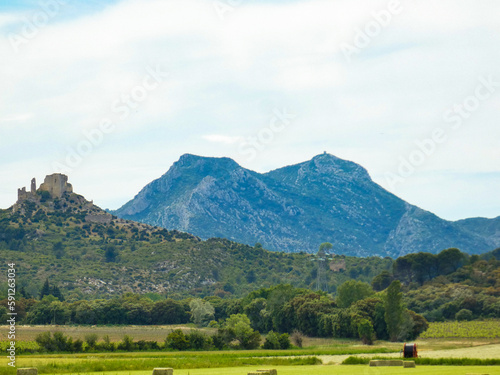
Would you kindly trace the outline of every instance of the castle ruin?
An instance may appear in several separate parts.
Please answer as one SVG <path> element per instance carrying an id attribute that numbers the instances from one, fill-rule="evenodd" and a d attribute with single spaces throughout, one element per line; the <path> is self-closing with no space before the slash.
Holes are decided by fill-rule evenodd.
<path id="1" fill-rule="evenodd" d="M 68 183 L 68 178 L 65 174 L 55 173 L 57 174 L 47 175 L 44 181 L 40 186 L 38 190 L 41 191 L 46 191 L 50 193 L 53 198 L 61 198 L 64 193 L 72 193 L 73 191 L 72 185 Z M 28 192 L 25 187 L 18 189 L 18 202 L 26 200 L 37 200 L 37 194 L 36 180 L 34 177 L 31 181 L 31 188 Z"/>
<path id="2" fill-rule="evenodd" d="M 62 197 L 64 193 L 72 193 L 73 191 L 72 185 L 68 183 L 68 176 L 58 173 L 54 173 L 56 174 L 49 175 L 45 177 L 44 183 L 41 184 L 39 190 L 42 191 L 46 191 L 50 193 L 53 198 L 58 198 Z"/>

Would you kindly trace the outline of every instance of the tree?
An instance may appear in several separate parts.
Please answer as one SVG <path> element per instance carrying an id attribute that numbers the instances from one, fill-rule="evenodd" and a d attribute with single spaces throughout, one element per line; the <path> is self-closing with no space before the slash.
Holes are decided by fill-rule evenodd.
<path id="1" fill-rule="evenodd" d="M 461 253 L 458 249 L 454 248 L 450 248 L 440 252 L 437 256 L 439 269 L 440 274 L 444 275 L 449 273 L 454 272 L 459 268 L 465 264 L 466 258 L 465 254 Z"/>
<path id="2" fill-rule="evenodd" d="M 64 297 L 59 288 L 55 285 L 51 288 L 50 294 L 59 299 L 59 301 L 64 301 Z"/>
<path id="3" fill-rule="evenodd" d="M 193 322 L 199 326 L 207 326 L 210 321 L 214 318 L 215 309 L 211 304 L 200 299 L 193 299 L 189 304 L 191 310 L 191 314 Z"/>
<path id="4" fill-rule="evenodd" d="M 358 332 L 359 336 L 364 344 L 368 345 L 372 345 L 373 343 L 374 337 L 375 335 L 373 325 L 370 320 L 366 319 L 362 319 L 358 324 Z"/>
<path id="5" fill-rule="evenodd" d="M 106 262 L 115 262 L 118 254 L 116 249 L 114 245 L 110 244 L 106 246 L 105 251 L 105 258 Z"/>
<path id="6" fill-rule="evenodd" d="M 318 266 L 316 275 L 317 279 L 317 290 L 327 290 L 328 286 L 326 277 L 328 260 L 327 257 L 328 253 L 333 247 L 331 243 L 327 242 L 321 244 L 317 253 L 317 258 Z"/>
<path id="7" fill-rule="evenodd" d="M 319 251 L 319 253 L 327 254 L 333 247 L 333 245 L 332 244 L 328 242 L 323 242 L 325 243 L 320 244 Z"/>
<path id="8" fill-rule="evenodd" d="M 184 334 L 181 329 L 177 329 L 173 331 L 167 336 L 165 343 L 167 347 L 172 349 L 181 351 L 189 349 L 189 342 L 185 335 Z"/>
<path id="9" fill-rule="evenodd" d="M 473 314 L 470 310 L 466 309 L 462 309 L 455 314 L 455 319 L 458 321 L 469 321 L 473 319 Z"/>
<path id="10" fill-rule="evenodd" d="M 266 309 L 267 305 L 266 299 L 262 298 L 257 298 L 253 300 L 248 304 L 244 308 L 244 312 L 249 318 L 254 329 L 263 332 L 267 331 L 271 324 L 269 313 Z"/>
<path id="11" fill-rule="evenodd" d="M 280 349 L 279 334 L 275 333 L 274 331 L 270 331 L 267 335 L 265 341 L 263 345 L 263 349 Z"/>
<path id="12" fill-rule="evenodd" d="M 46 279 L 42 287 L 40 294 L 40 299 L 43 299 L 43 297 L 51 294 L 51 289 L 49 284 L 48 279 Z"/>
<path id="13" fill-rule="evenodd" d="M 87 345 L 87 349 L 89 350 L 93 350 L 97 347 L 96 346 L 98 339 L 98 335 L 94 333 L 90 333 L 90 334 L 85 335 L 85 341 Z"/>
<path id="14" fill-rule="evenodd" d="M 403 319 L 404 306 L 402 301 L 401 284 L 399 280 L 394 280 L 387 289 L 387 292 L 384 305 L 385 311 L 385 320 L 387 327 L 388 334 L 391 341 L 397 341 L 402 323 Z"/>
<path id="15" fill-rule="evenodd" d="M 236 347 L 246 349 L 254 349 L 259 347 L 261 338 L 259 332 L 253 330 L 251 327 L 249 318 L 244 314 L 233 314 L 227 319 L 223 329 L 226 335 L 227 342 L 231 343 L 234 339 L 238 341 Z"/>
<path id="16" fill-rule="evenodd" d="M 152 308 L 151 313 L 151 320 L 152 324 L 162 325 L 163 324 L 180 324 L 189 322 L 189 316 L 183 305 L 179 302 L 169 298 L 168 300 L 156 302 Z"/>
<path id="17" fill-rule="evenodd" d="M 382 271 L 379 275 L 375 276 L 372 281 L 372 286 L 375 291 L 381 291 L 385 289 L 389 286 L 393 279 L 393 276 L 387 271 Z"/>
<path id="18" fill-rule="evenodd" d="M 374 293 L 373 290 L 369 284 L 364 282 L 354 280 L 350 280 L 343 283 L 337 290 L 337 297 L 336 301 L 338 306 L 342 308 L 348 308 L 352 304 L 357 301 L 364 299 L 370 296 Z"/>
<path id="19" fill-rule="evenodd" d="M 53 244 L 53 252 L 56 257 L 56 259 L 60 259 L 65 255 L 63 243 L 60 241 Z"/>

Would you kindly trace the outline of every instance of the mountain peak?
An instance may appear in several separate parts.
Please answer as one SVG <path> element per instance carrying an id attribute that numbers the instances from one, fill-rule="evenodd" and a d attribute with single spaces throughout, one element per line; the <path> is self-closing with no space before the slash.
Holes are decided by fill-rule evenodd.
<path id="1" fill-rule="evenodd" d="M 241 167 L 233 159 L 226 157 L 208 157 L 202 156 L 186 153 L 181 156 L 178 161 L 174 163 L 173 168 L 177 167 L 186 168 L 203 168 L 208 166 L 216 168 L 221 168 L 231 170 Z"/>

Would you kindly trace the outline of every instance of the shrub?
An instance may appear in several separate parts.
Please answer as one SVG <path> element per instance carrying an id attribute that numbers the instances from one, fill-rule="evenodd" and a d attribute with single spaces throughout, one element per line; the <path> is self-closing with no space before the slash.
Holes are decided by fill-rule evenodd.
<path id="1" fill-rule="evenodd" d="M 300 331 L 296 330 L 294 330 L 291 336 L 291 340 L 296 347 L 302 348 L 303 346 L 303 341 L 304 337 L 302 333 Z"/>
<path id="2" fill-rule="evenodd" d="M 373 344 L 374 336 L 374 331 L 372 323 L 367 319 L 363 319 L 359 322 L 358 327 L 358 332 L 359 336 L 364 344 L 368 345 L 372 345 Z"/>
<path id="3" fill-rule="evenodd" d="M 181 351 L 189 349 L 190 345 L 189 341 L 188 340 L 184 334 L 181 329 L 176 329 L 169 334 L 166 339 L 165 344 L 166 347 L 174 350 L 178 350 Z"/>
<path id="4" fill-rule="evenodd" d="M 129 351 L 129 352 L 134 350 L 136 346 L 134 342 L 133 343 L 133 338 L 128 335 L 126 335 L 122 338 L 124 339 L 118 344 L 118 350 L 120 350 Z"/>
<path id="5" fill-rule="evenodd" d="M 85 341 L 87 345 L 87 349 L 90 350 L 92 350 L 96 348 L 97 341 L 98 339 L 98 335 L 94 333 L 89 334 L 85 335 Z"/>
<path id="6" fill-rule="evenodd" d="M 267 336 L 265 341 L 263 345 L 263 349 L 280 349 L 279 335 L 273 331 L 270 331 Z"/>
<path id="7" fill-rule="evenodd" d="M 209 349 L 212 345 L 212 338 L 202 332 L 197 330 L 194 330 L 185 336 L 188 341 L 191 349 L 200 350 L 205 349 L 205 350 Z"/>
<path id="8" fill-rule="evenodd" d="M 455 320 L 460 321 L 471 321 L 473 318 L 473 312 L 467 309 L 462 309 L 456 313 L 455 316 Z"/>

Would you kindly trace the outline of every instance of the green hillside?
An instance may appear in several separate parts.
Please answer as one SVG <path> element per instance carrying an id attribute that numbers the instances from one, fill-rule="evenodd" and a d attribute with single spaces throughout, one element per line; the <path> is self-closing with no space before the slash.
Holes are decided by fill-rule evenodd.
<path id="1" fill-rule="evenodd" d="M 30 296 L 38 296 L 43 283 L 47 278 L 52 285 L 57 285 L 66 297 L 77 299 L 117 296 L 126 292 L 141 293 L 154 293 L 171 296 L 204 295 L 240 296 L 252 290 L 281 283 L 289 283 L 298 287 L 316 288 L 318 266 L 322 267 L 321 284 L 323 289 L 334 292 L 337 286 L 349 278 L 356 278 L 369 282 L 374 276 L 391 267 L 393 261 L 388 258 L 360 258 L 337 256 L 320 265 L 313 256 L 305 253 L 291 254 L 267 251 L 258 244 L 252 247 L 221 239 L 211 239 L 203 241 L 194 236 L 117 218 L 99 208 L 78 194 L 66 192 L 56 199 L 48 192 L 38 190 L 8 209 L 0 211 L 0 255 L 4 261 L 0 266 L 0 286 L 5 289 L 7 262 L 15 262 L 17 269 L 17 287 Z"/>

